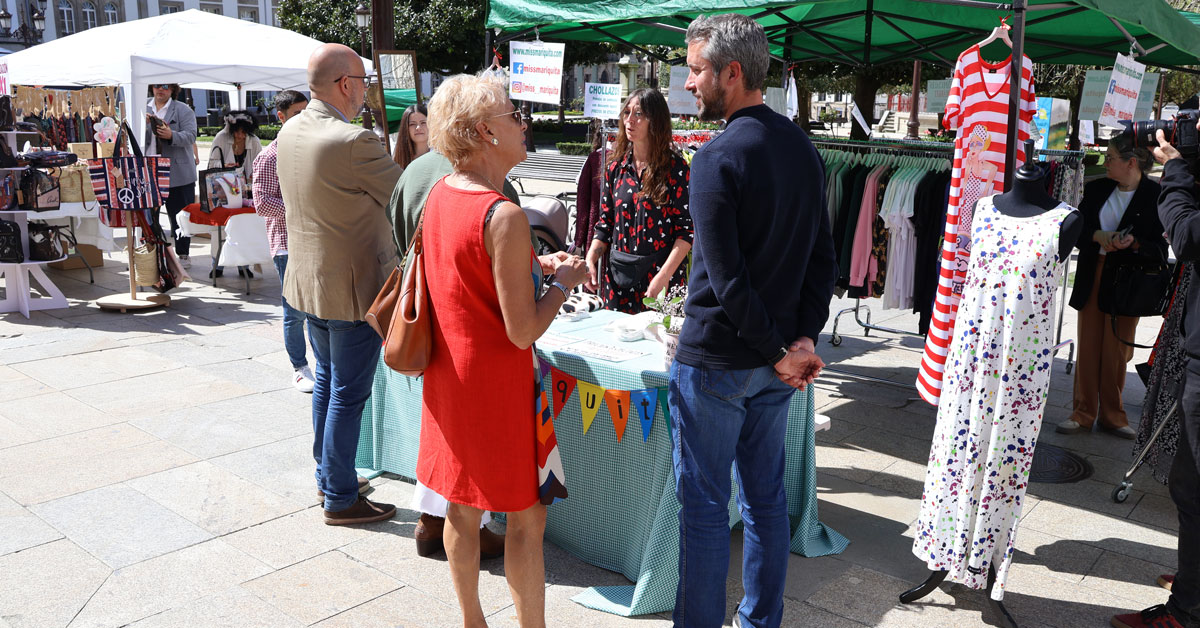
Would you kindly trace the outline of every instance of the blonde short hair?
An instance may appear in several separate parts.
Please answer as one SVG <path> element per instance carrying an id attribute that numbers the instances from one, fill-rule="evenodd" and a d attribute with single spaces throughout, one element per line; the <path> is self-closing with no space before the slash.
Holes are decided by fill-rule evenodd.
<path id="1" fill-rule="evenodd" d="M 440 85 L 428 104 L 428 130 L 430 147 L 443 154 L 456 168 L 484 145 L 484 140 L 475 129 L 475 125 L 485 120 L 499 105 L 509 103 L 506 87 L 503 82 L 489 75 L 475 75 L 459 74 L 448 79 Z"/>

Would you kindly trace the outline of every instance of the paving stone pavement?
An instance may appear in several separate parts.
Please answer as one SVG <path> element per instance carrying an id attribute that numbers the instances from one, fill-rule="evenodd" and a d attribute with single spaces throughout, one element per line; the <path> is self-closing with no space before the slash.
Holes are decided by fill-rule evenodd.
<path id="1" fill-rule="evenodd" d="M 122 256 L 110 254 L 91 285 L 85 270 L 50 273 L 72 302 L 65 310 L 0 315 L 0 628 L 203 626 L 448 627 L 460 624 L 446 562 L 417 558 L 411 536 L 417 513 L 407 509 L 413 486 L 397 476 L 375 479 L 374 498 L 401 506 L 394 520 L 357 528 L 325 527 L 312 493 L 309 397 L 292 389 L 283 345 L 278 280 L 272 267 L 258 272 L 247 295 L 239 278 L 185 283 L 167 309 L 134 314 L 100 312 L 89 300 L 128 285 Z M 832 430 L 818 434 L 817 463 L 821 519 L 852 541 L 843 555 L 820 558 L 790 557 L 785 608 L 785 626 L 1002 626 L 981 592 L 946 584 L 920 603 L 899 605 L 896 596 L 927 575 L 910 550 L 935 414 L 911 389 L 922 349 L 919 337 L 862 331 L 846 316 L 840 322 L 841 346 L 830 345 L 831 319 L 817 349 L 832 368 L 816 385 L 817 411 L 832 417 Z M 1131 443 L 1103 434 L 1067 437 L 1053 433 L 1053 424 L 1068 417 L 1072 384 L 1064 349 L 1056 361 L 1041 440 L 1085 454 L 1096 469 L 1091 479 L 1072 485 L 1033 484 L 1018 537 L 1005 603 L 1023 626 L 1106 627 L 1109 616 L 1166 601 L 1154 578 L 1174 570 L 1176 519 L 1167 491 L 1142 469 L 1125 504 L 1112 504 L 1109 494 L 1131 460 Z M 547 572 L 577 577 L 547 577 L 547 617 L 551 626 L 668 626 L 669 614 L 626 619 L 583 608 L 570 600 L 583 582 L 625 584 L 624 577 L 592 567 L 547 543 Z M 517 626 L 501 560 L 481 569 L 481 596 L 491 626 Z M 1125 390 L 1129 417 L 1136 422 L 1145 390 L 1132 369 L 1148 352 L 1137 351 Z M 729 611 L 740 597 L 740 533 L 733 533 L 729 586 Z M 915 317 L 871 304 L 875 323 L 915 331 Z M 193 273 L 206 275 L 206 240 L 196 240 Z M 1159 321 L 1146 319 L 1138 329 L 1141 342 L 1152 340 Z M 836 373 L 832 369 L 895 381 L 897 387 Z M 561 190 L 529 181 L 529 194 Z M 1063 332 L 1071 337 L 1075 322 L 1069 309 Z M 853 303 L 838 299 L 834 312 Z"/>

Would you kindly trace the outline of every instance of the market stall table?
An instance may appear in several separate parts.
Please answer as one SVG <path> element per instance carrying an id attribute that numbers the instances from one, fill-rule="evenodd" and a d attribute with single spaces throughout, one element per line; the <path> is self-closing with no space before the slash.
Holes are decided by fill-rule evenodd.
<path id="1" fill-rule="evenodd" d="M 222 230 L 232 216 L 243 214 L 254 213 L 253 203 L 252 199 L 243 199 L 244 206 L 240 208 L 217 207 L 206 213 L 200 210 L 200 203 L 194 203 L 184 206 L 180 212 L 187 212 L 189 222 L 194 225 L 216 226 L 217 230 L 215 246 L 212 256 L 215 266 L 220 256 L 224 239 Z M 216 287 L 216 274 L 213 272 L 212 285 Z"/>
<path id="2" fill-rule="evenodd" d="M 602 310 L 578 322 L 557 319 L 539 342 L 538 355 L 551 367 L 606 390 L 636 391 L 650 389 L 657 402 L 647 440 L 643 441 L 643 427 L 637 415 L 630 417 L 620 442 L 606 404 L 600 408 L 585 435 L 581 410 L 581 388 L 578 384 L 554 422 L 570 498 L 549 507 L 545 538 L 588 563 L 626 575 L 635 585 L 592 587 L 573 599 L 588 607 L 627 616 L 667 611 L 673 608 L 678 577 L 678 512 L 667 419 L 665 415 L 667 378 L 661 344 L 652 341 L 618 342 L 604 326 L 629 315 Z M 364 410 L 357 466 L 414 478 L 418 451 L 422 382 L 391 371 L 380 359 L 375 376 L 373 393 Z M 794 530 L 790 551 L 809 557 L 841 553 L 849 541 L 817 520 L 813 399 L 811 388 L 794 396 L 789 413 L 785 486 Z M 578 354 L 615 351 L 641 354 L 619 362 Z M 730 503 L 731 523 L 741 522 L 734 501 Z M 553 375 L 544 378 L 547 393 L 554 393 Z"/>

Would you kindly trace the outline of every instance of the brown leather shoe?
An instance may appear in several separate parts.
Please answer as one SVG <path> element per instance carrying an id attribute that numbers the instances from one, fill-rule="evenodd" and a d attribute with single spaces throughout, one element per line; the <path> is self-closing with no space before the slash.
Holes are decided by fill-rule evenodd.
<path id="1" fill-rule="evenodd" d="M 358 486 L 358 492 L 360 495 L 368 491 L 370 487 L 369 479 L 361 476 L 357 476 Z M 318 498 L 322 500 L 325 498 L 325 494 L 322 490 L 318 489 L 317 494 Z"/>
<path id="2" fill-rule="evenodd" d="M 372 502 L 361 495 L 353 506 L 339 511 L 324 510 L 324 521 L 326 525 L 348 525 L 369 523 L 391 519 L 397 510 L 394 505 Z"/>
<path id="3" fill-rule="evenodd" d="M 428 514 L 422 513 L 414 531 L 414 535 L 418 555 L 422 557 L 429 557 L 444 549 L 443 535 L 445 519 Z"/>
<path id="4" fill-rule="evenodd" d="M 498 558 L 504 556 L 505 544 L 505 536 L 495 533 L 485 526 L 480 531 L 480 541 L 481 559 L 485 560 Z"/>

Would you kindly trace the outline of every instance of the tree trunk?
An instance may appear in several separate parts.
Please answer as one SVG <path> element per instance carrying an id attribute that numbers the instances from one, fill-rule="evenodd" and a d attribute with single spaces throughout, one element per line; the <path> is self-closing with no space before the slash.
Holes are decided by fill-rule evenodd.
<path id="1" fill-rule="evenodd" d="M 855 74 L 854 101 L 857 105 L 863 117 L 869 125 L 873 125 L 875 121 L 873 114 L 875 98 L 881 83 L 879 79 L 867 73 L 861 72 Z M 850 117 L 851 129 L 850 139 L 861 140 L 868 140 L 868 135 L 854 119 L 852 114 Z"/>
<path id="2" fill-rule="evenodd" d="M 558 108 L 558 122 L 561 127 L 565 122 L 565 109 L 567 105 L 566 97 L 567 83 L 567 76 L 566 72 L 561 73 L 560 90 L 560 102 Z"/>

